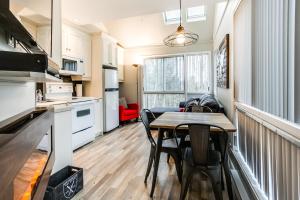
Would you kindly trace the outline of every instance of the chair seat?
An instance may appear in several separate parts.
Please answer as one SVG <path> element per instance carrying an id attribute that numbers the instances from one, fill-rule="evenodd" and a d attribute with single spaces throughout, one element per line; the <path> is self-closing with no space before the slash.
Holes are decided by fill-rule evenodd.
<path id="1" fill-rule="evenodd" d="M 176 143 L 176 139 L 174 138 L 169 138 L 171 139 L 167 139 L 163 140 L 162 147 L 165 148 L 172 148 L 176 149 L 178 148 Z M 177 139 L 178 144 L 180 144 L 180 139 Z"/>
<path id="2" fill-rule="evenodd" d="M 124 116 L 129 115 L 134 115 L 138 114 L 138 110 L 132 109 L 126 109 L 123 111 L 123 115 L 126 115 Z"/>
<path id="3" fill-rule="evenodd" d="M 218 166 L 220 164 L 221 160 L 221 156 L 220 152 L 212 150 L 210 150 L 208 154 L 208 161 L 207 166 Z M 189 146 L 187 149 L 186 147 L 184 154 L 184 158 L 182 158 L 190 164 L 190 165 L 194 165 L 195 163 L 193 161 L 192 150 Z"/>

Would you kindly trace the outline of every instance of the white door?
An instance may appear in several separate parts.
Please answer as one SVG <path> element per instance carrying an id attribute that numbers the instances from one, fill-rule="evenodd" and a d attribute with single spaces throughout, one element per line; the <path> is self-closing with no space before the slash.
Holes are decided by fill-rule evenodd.
<path id="1" fill-rule="evenodd" d="M 118 77 L 117 70 L 107 69 L 105 69 L 105 88 L 116 88 L 120 87 L 118 85 Z"/>
<path id="2" fill-rule="evenodd" d="M 105 92 L 105 132 L 111 131 L 113 129 L 119 126 L 119 91 L 112 91 L 110 92 Z"/>

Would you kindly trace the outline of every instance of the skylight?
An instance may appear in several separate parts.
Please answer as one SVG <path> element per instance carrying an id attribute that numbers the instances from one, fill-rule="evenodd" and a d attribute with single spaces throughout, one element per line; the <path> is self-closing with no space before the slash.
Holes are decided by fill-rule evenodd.
<path id="1" fill-rule="evenodd" d="M 206 20 L 206 11 L 205 6 L 199 6 L 195 7 L 192 7 L 187 9 L 186 19 L 188 23 L 189 22 L 204 21 Z"/>
<path id="2" fill-rule="evenodd" d="M 180 10 L 178 9 L 179 10 L 175 10 L 165 11 L 163 14 L 165 23 L 168 24 L 179 24 L 180 22 Z"/>

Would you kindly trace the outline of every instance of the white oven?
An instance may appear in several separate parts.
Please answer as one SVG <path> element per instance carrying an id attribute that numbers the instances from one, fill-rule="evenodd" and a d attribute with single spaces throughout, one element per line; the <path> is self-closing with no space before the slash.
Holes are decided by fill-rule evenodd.
<path id="1" fill-rule="evenodd" d="M 72 103 L 72 142 L 73 150 L 74 150 L 94 140 L 95 138 L 95 132 L 94 128 L 95 122 L 95 112 L 94 114 L 95 108 L 95 102 L 93 101 L 82 101 L 84 102 Z"/>
<path id="2" fill-rule="evenodd" d="M 72 103 L 72 132 L 75 133 L 77 132 L 91 127 L 94 126 L 95 122 L 95 115 L 94 110 L 95 110 L 94 106 L 94 101 L 83 101 L 85 102 Z"/>

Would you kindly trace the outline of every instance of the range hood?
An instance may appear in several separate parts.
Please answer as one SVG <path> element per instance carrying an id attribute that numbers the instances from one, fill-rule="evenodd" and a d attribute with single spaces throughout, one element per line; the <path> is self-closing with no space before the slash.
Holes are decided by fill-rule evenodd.
<path id="1" fill-rule="evenodd" d="M 0 0 L 0 81 L 32 81 L 36 82 L 61 81 L 58 77 L 59 71 L 57 66 L 53 62 L 49 61 L 47 53 L 41 48 L 40 48 L 31 35 L 19 21 L 9 9 L 9 0 Z M 17 44 L 22 47 L 22 51 L 12 47 L 13 46 L 9 44 Z"/>

